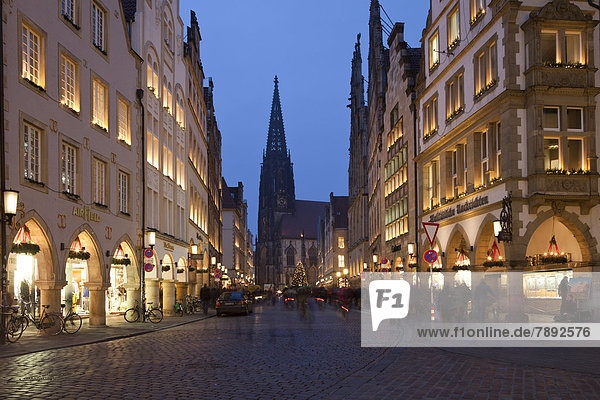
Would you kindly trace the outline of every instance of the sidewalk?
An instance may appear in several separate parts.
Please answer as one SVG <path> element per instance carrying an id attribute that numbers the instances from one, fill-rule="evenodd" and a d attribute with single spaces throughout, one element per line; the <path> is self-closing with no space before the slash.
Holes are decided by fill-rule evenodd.
<path id="1" fill-rule="evenodd" d="M 127 323 L 122 315 L 108 315 L 105 327 L 89 327 L 89 319 L 84 317 L 80 331 L 72 335 L 64 333 L 54 336 L 42 335 L 31 323 L 17 343 L 10 343 L 0 347 L 0 358 L 4 358 L 49 350 L 107 341 L 150 333 L 210 318 L 215 316 L 214 309 L 206 316 L 202 313 L 180 317 L 165 317 L 158 325 L 147 322 Z"/>

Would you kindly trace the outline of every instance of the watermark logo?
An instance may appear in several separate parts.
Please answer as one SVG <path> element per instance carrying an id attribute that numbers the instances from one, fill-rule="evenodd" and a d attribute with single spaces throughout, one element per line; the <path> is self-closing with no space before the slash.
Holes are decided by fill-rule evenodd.
<path id="1" fill-rule="evenodd" d="M 377 331 L 381 322 L 386 319 L 402 319 L 407 316 L 409 308 L 410 284 L 404 280 L 374 280 L 369 283 L 369 291 L 371 310 L 372 330 Z"/>

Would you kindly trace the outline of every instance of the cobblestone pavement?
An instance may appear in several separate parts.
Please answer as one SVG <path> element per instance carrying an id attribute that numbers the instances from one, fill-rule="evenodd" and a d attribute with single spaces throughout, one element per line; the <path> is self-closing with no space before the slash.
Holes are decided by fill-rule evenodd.
<path id="1" fill-rule="evenodd" d="M 495 352 L 491 360 L 486 349 L 470 354 L 440 349 L 389 349 L 360 347 L 360 314 L 352 311 L 345 320 L 331 310 L 314 313 L 314 320 L 300 319 L 295 311 L 286 311 L 280 306 L 255 307 L 255 313 L 250 315 L 213 318 L 151 333 L 105 342 L 40 352 L 0 359 L 0 398 L 128 399 L 132 398 L 251 399 L 363 399 L 431 398 L 450 399 L 468 398 L 497 399 L 525 398 L 529 399 L 600 398 L 600 362 L 597 352 L 587 351 L 586 365 L 598 367 L 585 373 L 571 370 L 569 364 L 557 369 L 544 366 L 544 357 L 559 357 L 561 351 L 573 352 L 569 349 L 531 353 L 529 359 L 505 357 Z"/>

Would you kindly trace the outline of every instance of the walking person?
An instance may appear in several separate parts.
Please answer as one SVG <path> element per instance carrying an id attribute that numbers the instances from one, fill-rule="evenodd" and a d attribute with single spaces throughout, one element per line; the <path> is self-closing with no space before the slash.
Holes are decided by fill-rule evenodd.
<path id="1" fill-rule="evenodd" d="M 560 314 L 562 314 L 566 313 L 566 310 L 565 310 L 570 289 L 569 284 L 569 280 L 567 276 L 564 276 L 560 283 L 558 287 L 558 293 L 561 298 L 561 301 Z"/>
<path id="2" fill-rule="evenodd" d="M 200 291 L 200 297 L 204 314 L 207 315 L 208 313 L 209 303 L 211 299 L 211 295 L 210 290 L 207 286 L 207 284 L 204 284 Z"/>

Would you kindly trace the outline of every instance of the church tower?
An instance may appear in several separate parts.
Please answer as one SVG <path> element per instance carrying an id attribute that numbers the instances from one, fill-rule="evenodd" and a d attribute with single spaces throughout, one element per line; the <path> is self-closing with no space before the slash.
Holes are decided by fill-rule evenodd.
<path id="1" fill-rule="evenodd" d="M 285 214 L 293 214 L 295 210 L 295 190 L 292 164 L 290 154 L 287 148 L 280 99 L 277 76 L 274 77 L 274 89 L 266 148 L 263 152 L 263 159 L 261 168 L 259 195 L 257 254 L 257 269 L 258 281 L 264 282 L 269 268 L 280 264 L 281 251 L 277 247 L 275 243 L 278 238 L 278 228 L 281 217 Z"/>

